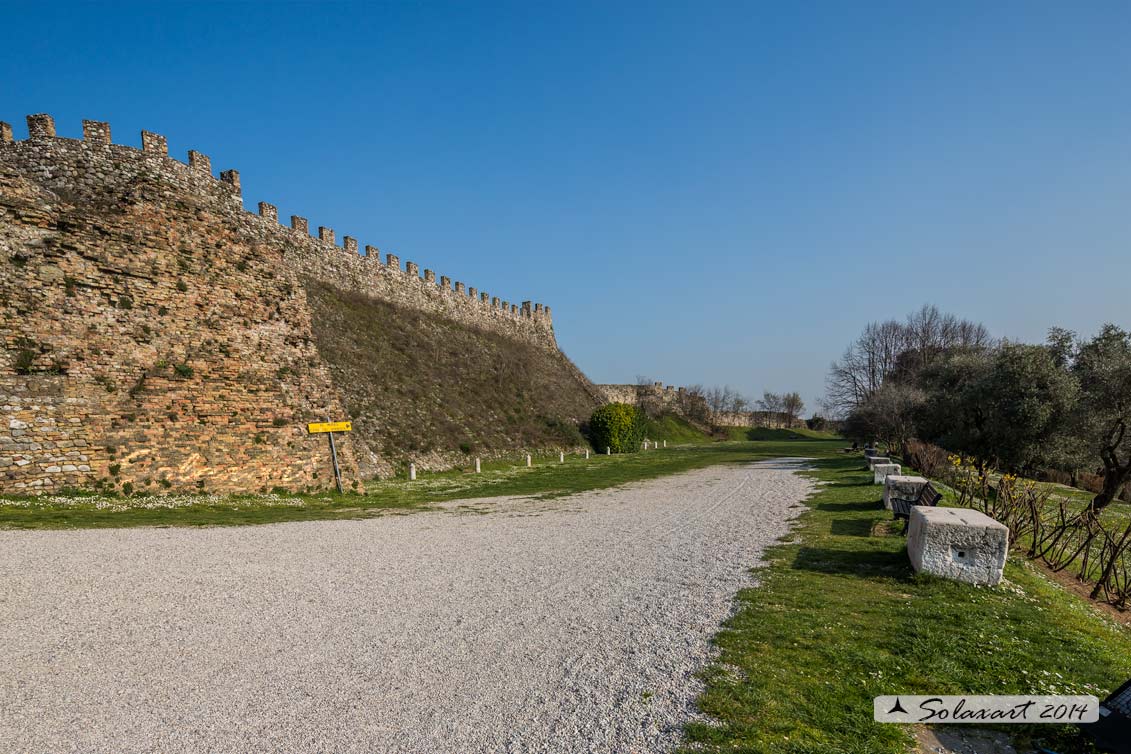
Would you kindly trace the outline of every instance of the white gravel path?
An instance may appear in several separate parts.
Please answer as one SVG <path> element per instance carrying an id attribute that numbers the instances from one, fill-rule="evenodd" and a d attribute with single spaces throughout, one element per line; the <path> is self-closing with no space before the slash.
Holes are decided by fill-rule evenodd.
<path id="1" fill-rule="evenodd" d="M 0 752 L 563 752 L 659 752 L 673 748 L 700 688 L 694 674 L 711 659 L 710 641 L 766 546 L 785 535 L 812 483 L 794 473 L 798 460 L 722 466 L 552 501 L 507 498 L 446 505 L 443 511 L 371 519 L 203 529 L 138 529 L 0 533 Z"/>

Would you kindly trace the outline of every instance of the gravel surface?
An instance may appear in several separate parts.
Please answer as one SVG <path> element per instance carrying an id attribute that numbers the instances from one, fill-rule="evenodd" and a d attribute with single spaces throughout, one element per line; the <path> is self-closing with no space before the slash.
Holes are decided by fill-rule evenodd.
<path id="1" fill-rule="evenodd" d="M 235 528 L 89 530 L 65 532 L 0 531 L 0 752 L 169 752 L 658 752 L 674 747 L 700 688 L 694 674 L 711 659 L 710 638 L 729 613 L 734 592 L 755 582 L 749 572 L 764 548 L 786 533 L 812 483 L 793 473 L 801 461 L 787 460 L 740 466 L 722 466 L 552 501 L 506 498 L 446 503 L 440 511 L 362 519 Z"/>

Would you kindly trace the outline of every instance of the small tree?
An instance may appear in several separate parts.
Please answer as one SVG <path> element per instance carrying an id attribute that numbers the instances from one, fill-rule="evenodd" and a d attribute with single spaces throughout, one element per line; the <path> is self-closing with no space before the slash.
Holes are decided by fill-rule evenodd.
<path id="1" fill-rule="evenodd" d="M 925 396 L 921 390 L 889 381 L 875 391 L 846 417 L 843 433 L 854 440 L 867 442 L 877 440 L 885 442 L 892 452 L 902 454 L 905 444 L 915 434 L 915 415 L 924 404 Z"/>
<path id="2" fill-rule="evenodd" d="M 618 453 L 635 452 L 640 449 L 645 430 L 643 413 L 634 406 L 622 403 L 610 403 L 598 408 L 591 417 L 589 423 L 590 440 L 597 452 L 603 452 L 607 447 Z"/>

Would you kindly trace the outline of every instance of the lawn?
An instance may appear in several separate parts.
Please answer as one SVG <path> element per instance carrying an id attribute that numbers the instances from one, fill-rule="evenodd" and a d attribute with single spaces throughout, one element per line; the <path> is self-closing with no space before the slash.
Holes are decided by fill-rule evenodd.
<path id="1" fill-rule="evenodd" d="M 421 473 L 415 482 L 401 479 L 368 482 L 365 495 L 349 493 L 248 495 L 236 496 L 185 495 L 148 495 L 118 496 L 75 494 L 34 498 L 0 497 L 0 528 L 45 529 L 104 527 L 233 525 L 263 524 L 290 521 L 355 518 L 425 509 L 429 504 L 457 499 L 510 495 L 552 497 L 620 485 L 722 463 L 738 463 L 783 456 L 830 456 L 844 443 L 836 440 L 803 438 L 736 442 L 692 443 L 636 453 L 609 456 L 594 454 L 587 460 L 581 454 L 568 455 L 562 464 L 557 455 L 535 458 L 533 468 L 526 468 L 523 460 L 484 463 L 480 474 L 470 473 L 470 467 L 439 473 Z"/>
<path id="2" fill-rule="evenodd" d="M 859 457 L 820 459 L 812 476 L 824 484 L 811 498 L 792 539 L 768 552 L 768 566 L 759 572 L 761 587 L 740 592 L 736 612 L 716 639 L 721 655 L 706 675 L 707 687 L 699 706 L 720 724 L 689 724 L 690 751 L 819 754 L 903 754 L 911 745 L 908 727 L 872 722 L 872 697 L 883 694 L 1030 693 L 1094 694 L 1101 697 L 1131 676 L 1131 634 L 1085 601 L 1051 583 L 1024 560 L 1012 557 L 1006 568 L 1006 582 L 996 588 L 977 588 L 912 573 L 904 541 L 879 504 L 880 488 L 873 485 Z M 1031 726 L 1010 731 L 1063 754 L 1086 751 L 1073 729 L 1059 726 Z"/>

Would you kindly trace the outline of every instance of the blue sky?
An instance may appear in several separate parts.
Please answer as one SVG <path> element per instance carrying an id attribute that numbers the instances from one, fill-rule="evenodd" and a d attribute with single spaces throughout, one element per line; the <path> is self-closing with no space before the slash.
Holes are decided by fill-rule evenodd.
<path id="1" fill-rule="evenodd" d="M 596 382 L 631 382 L 643 374 L 675 384 L 729 384 L 749 394 L 798 389 L 811 405 L 821 393 L 827 365 L 869 320 L 904 315 L 926 302 L 985 323 L 995 335 L 1039 340 L 1051 324 L 1093 333 L 1105 320 L 1131 326 L 1131 4 L 1025 2 L 757 3 L 163 4 L 5 4 L 0 32 L 0 115 L 24 138 L 26 113 L 51 112 L 62 136 L 78 136 L 83 118 L 108 120 L 117 143 L 138 144 L 141 128 L 165 134 L 179 159 L 191 148 L 211 155 L 215 170 L 240 169 L 246 204 L 271 201 L 284 217 L 295 213 L 514 302 L 529 298 L 552 306 L 561 347 Z"/>

